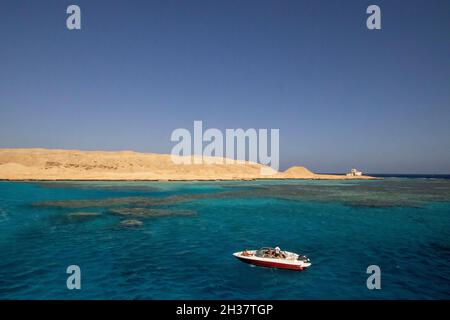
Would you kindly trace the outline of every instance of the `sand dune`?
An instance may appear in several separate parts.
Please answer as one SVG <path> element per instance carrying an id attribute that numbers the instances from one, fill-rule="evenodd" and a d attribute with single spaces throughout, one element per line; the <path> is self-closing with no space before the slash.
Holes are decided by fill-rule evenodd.
<path id="1" fill-rule="evenodd" d="M 326 175 L 316 174 L 303 167 L 292 167 L 283 172 L 275 172 L 271 175 L 263 175 L 260 173 L 272 170 L 260 164 L 247 162 L 238 164 L 174 164 L 170 155 L 163 154 L 141 153 L 130 151 L 109 152 L 102 151 L 57 150 L 43 149 L 0 149 L 0 180 L 7 180 L 188 180 L 239 180 L 262 179 L 356 179 L 341 175 Z M 362 176 L 358 179 L 371 179 L 371 177 Z"/>

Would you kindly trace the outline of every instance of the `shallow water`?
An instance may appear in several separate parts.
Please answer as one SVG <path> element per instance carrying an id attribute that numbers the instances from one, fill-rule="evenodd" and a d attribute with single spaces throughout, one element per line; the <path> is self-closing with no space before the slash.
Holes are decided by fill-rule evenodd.
<path id="1" fill-rule="evenodd" d="M 281 181 L 213 182 L 0 182 L 0 298 L 7 299 L 311 299 L 450 299 L 450 179 L 430 179 L 388 178 L 380 181 Z M 236 260 L 231 254 L 242 249 L 277 245 L 287 250 L 306 254 L 312 261 L 311 269 L 301 272 L 252 267 Z M 66 286 L 66 267 L 73 264 L 81 267 L 81 290 L 68 290 Z M 368 290 L 366 286 L 366 268 L 374 264 L 381 267 L 381 290 Z M 141 221 L 143 225 L 129 226 L 120 223 L 129 219 Z"/>

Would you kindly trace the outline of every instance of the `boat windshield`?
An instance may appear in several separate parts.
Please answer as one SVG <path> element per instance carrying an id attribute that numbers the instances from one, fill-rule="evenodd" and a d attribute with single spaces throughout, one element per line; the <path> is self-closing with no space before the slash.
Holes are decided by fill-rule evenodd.
<path id="1" fill-rule="evenodd" d="M 273 248 L 267 247 L 263 247 L 256 251 L 255 256 L 258 257 L 267 257 L 267 256 L 270 252 L 274 252 L 276 250 Z"/>
<path id="2" fill-rule="evenodd" d="M 287 258 L 287 257 L 286 253 L 281 250 L 277 247 L 277 248 L 264 247 L 256 251 L 255 255 L 256 257 L 271 258 L 283 259 Z"/>
<path id="3" fill-rule="evenodd" d="M 271 248 L 267 247 L 263 247 L 256 251 L 255 256 L 260 257 L 264 257 L 269 250 L 274 250 Z"/>

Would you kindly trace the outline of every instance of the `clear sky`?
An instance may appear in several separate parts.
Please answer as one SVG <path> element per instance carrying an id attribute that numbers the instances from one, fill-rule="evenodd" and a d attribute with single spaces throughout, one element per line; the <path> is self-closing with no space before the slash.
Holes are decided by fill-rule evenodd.
<path id="1" fill-rule="evenodd" d="M 345 172 L 352 166 L 371 173 L 450 173 L 450 1 L 266 1 L 262 0 L 104 1 L 60 0 L 46 1 L 0 0 L 0 147 L 35 147 L 95 150 L 128 150 L 169 153 L 174 144 L 170 140 L 170 133 L 177 128 L 192 129 L 194 120 L 202 120 L 206 128 L 280 128 L 280 160 L 282 168 L 296 164 L 321 172 Z M 66 7 L 71 4 L 80 5 L 82 13 L 82 30 L 70 31 L 66 28 Z M 371 31 L 366 28 L 366 9 L 372 3 L 381 7 L 382 30 Z"/>

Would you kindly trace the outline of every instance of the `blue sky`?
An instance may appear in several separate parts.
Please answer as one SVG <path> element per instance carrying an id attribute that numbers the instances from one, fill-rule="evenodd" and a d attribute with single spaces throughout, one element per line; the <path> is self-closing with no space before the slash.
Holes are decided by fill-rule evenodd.
<path id="1" fill-rule="evenodd" d="M 41 1 L 1 0 L 0 5 L 0 147 L 37 147 L 94 150 L 128 150 L 169 153 L 174 144 L 170 140 L 170 133 L 177 128 L 192 129 L 194 120 L 202 120 L 205 128 L 280 128 L 280 162 L 282 168 L 296 164 L 321 172 L 345 172 L 351 167 L 374 173 L 450 173 L 450 1 L 231 1 L 227 0 L 205 1 Z M 66 7 L 78 3 L 82 12 L 82 31 L 69 31 L 66 27 Z M 380 5 L 382 17 L 382 30 L 371 31 L 366 28 L 366 7 L 371 4 Z"/>

